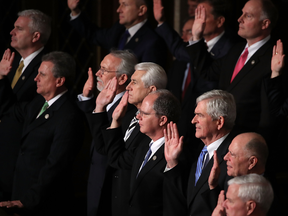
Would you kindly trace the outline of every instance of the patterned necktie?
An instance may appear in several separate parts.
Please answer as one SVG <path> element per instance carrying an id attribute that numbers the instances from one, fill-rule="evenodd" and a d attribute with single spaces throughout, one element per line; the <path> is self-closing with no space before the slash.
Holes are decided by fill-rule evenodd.
<path id="1" fill-rule="evenodd" d="M 19 65 L 17 69 L 11 84 L 12 89 L 13 89 L 22 73 L 22 71 L 24 67 L 24 61 L 22 60 Z"/>
<path id="2" fill-rule="evenodd" d="M 185 83 L 184 88 L 182 92 L 182 101 L 183 101 L 185 94 L 191 81 L 191 69 L 189 65 L 188 73 L 185 81 Z"/>
<path id="3" fill-rule="evenodd" d="M 48 102 L 46 101 L 42 107 L 42 108 L 38 116 L 39 117 L 42 113 L 46 111 L 49 106 Z"/>
<path id="4" fill-rule="evenodd" d="M 134 117 L 131 121 L 129 126 L 125 133 L 124 139 L 125 143 L 130 136 L 133 131 L 138 123 L 138 119 L 136 117 L 138 113 L 138 110 L 136 114 Z"/>
<path id="5" fill-rule="evenodd" d="M 137 178 L 140 172 L 144 166 L 145 166 L 149 159 L 152 153 L 151 148 L 151 147 L 153 143 L 153 141 L 151 141 L 149 145 L 149 150 L 147 152 L 141 167 L 140 168 L 136 178 Z"/>
<path id="6" fill-rule="evenodd" d="M 196 170 L 195 177 L 195 186 L 197 182 L 200 176 L 201 176 L 202 170 L 204 168 L 203 166 L 203 162 L 205 161 L 203 161 L 207 152 L 208 152 L 207 150 L 207 146 L 204 146 L 204 147 L 201 152 L 199 157 L 198 157 Z"/>
<path id="7" fill-rule="evenodd" d="M 118 48 L 119 50 L 123 50 L 126 44 L 128 37 L 129 39 L 130 34 L 128 30 L 126 30 L 122 36 L 119 42 Z"/>
<path id="8" fill-rule="evenodd" d="M 232 77 L 230 83 L 232 83 L 232 82 L 236 76 L 243 67 L 245 63 L 249 53 L 248 50 L 248 48 L 246 48 L 244 52 L 240 57 L 234 69 Z"/>

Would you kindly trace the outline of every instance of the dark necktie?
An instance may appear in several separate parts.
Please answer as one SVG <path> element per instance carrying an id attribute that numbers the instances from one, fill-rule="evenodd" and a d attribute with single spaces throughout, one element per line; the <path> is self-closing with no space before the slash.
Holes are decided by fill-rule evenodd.
<path id="1" fill-rule="evenodd" d="M 188 73 L 185 81 L 185 83 L 184 88 L 182 92 L 182 101 L 183 101 L 185 94 L 191 81 L 191 69 L 189 65 Z"/>
<path id="2" fill-rule="evenodd" d="M 137 110 L 136 114 L 131 121 L 129 126 L 127 130 L 126 131 L 124 138 L 125 143 L 126 141 L 130 136 L 133 131 L 138 123 L 138 119 L 136 117 L 138 113 L 138 112 Z"/>
<path id="3" fill-rule="evenodd" d="M 22 71 L 24 67 L 24 61 L 22 60 L 19 65 L 17 69 L 11 84 L 12 89 L 14 88 L 16 84 L 22 73 Z"/>
<path id="4" fill-rule="evenodd" d="M 119 50 L 123 50 L 126 44 L 127 40 L 130 35 L 129 31 L 127 29 L 122 36 L 119 42 L 118 48 Z"/>
<path id="5" fill-rule="evenodd" d="M 137 178 L 140 172 L 144 166 L 145 166 L 149 159 L 152 153 L 151 148 L 151 147 L 153 143 L 153 141 L 151 141 L 149 145 L 149 149 L 146 154 L 143 162 L 141 168 L 140 168 L 136 178 Z"/>

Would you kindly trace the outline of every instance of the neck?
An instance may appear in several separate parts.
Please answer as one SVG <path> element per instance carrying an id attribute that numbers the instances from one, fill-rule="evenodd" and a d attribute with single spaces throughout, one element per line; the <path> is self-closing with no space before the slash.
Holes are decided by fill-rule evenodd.
<path id="1" fill-rule="evenodd" d="M 247 39 L 246 38 L 247 42 L 247 43 L 249 47 L 254 44 L 262 40 L 268 36 L 270 34 L 265 34 L 261 35 L 255 38 Z"/>
<path id="2" fill-rule="evenodd" d="M 43 45 L 39 45 L 41 44 L 37 45 L 36 45 L 27 49 L 20 50 L 16 49 L 19 54 L 20 54 L 23 59 L 27 58 L 27 57 L 36 51 L 43 47 Z"/>
<path id="3" fill-rule="evenodd" d="M 62 86 L 58 88 L 57 88 L 55 92 L 53 92 L 48 95 L 42 95 L 45 99 L 47 101 L 51 100 L 53 98 L 59 94 L 67 90 L 67 88 L 63 86 Z"/>
<path id="4" fill-rule="evenodd" d="M 223 129 L 221 130 L 217 133 L 213 134 L 211 137 L 208 137 L 201 139 L 203 143 L 207 146 L 221 138 L 230 132 L 230 130 L 227 130 Z"/>
<path id="5" fill-rule="evenodd" d="M 207 42 L 213 39 L 221 34 L 224 30 L 224 28 L 222 28 L 218 29 L 216 32 L 210 33 L 212 34 L 203 35 L 203 37 L 205 40 Z"/>

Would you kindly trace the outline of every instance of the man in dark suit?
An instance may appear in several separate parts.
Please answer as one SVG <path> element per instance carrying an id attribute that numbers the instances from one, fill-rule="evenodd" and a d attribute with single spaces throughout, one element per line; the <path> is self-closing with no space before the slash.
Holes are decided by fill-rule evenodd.
<path id="1" fill-rule="evenodd" d="M 196 15 L 194 25 L 192 31 L 193 36 L 192 39 L 194 44 L 189 47 L 189 50 L 195 70 L 203 71 L 205 79 L 214 81 L 218 81 L 220 89 L 230 92 L 235 98 L 237 109 L 237 117 L 235 122 L 236 126 L 242 128 L 247 131 L 256 131 L 262 134 L 265 139 L 271 135 L 269 132 L 270 123 L 268 107 L 268 101 L 263 86 L 264 79 L 269 77 L 271 72 L 271 65 L 272 45 L 270 42 L 270 33 L 277 20 L 277 11 L 274 5 L 269 0 L 249 0 L 242 9 L 243 13 L 238 20 L 239 24 L 239 28 L 238 35 L 247 40 L 246 43 L 240 43 L 231 48 L 227 55 L 221 59 L 213 61 L 207 52 L 203 40 L 201 40 L 206 20 L 206 12 L 204 7 L 199 6 L 196 11 Z"/>
<path id="2" fill-rule="evenodd" d="M 16 213 L 18 209 L 21 215 L 70 215 L 72 200 L 73 190 L 71 178 L 73 162 L 81 146 L 83 139 L 83 121 L 81 113 L 68 98 L 68 88 L 73 86 L 75 74 L 75 62 L 71 56 L 62 52 L 52 52 L 42 57 L 42 62 L 39 68 L 38 74 L 35 78 L 37 85 L 37 91 L 38 95 L 30 102 L 26 103 L 17 103 L 17 99 L 11 88 L 10 83 L 3 77 L 10 71 L 8 66 L 5 71 L 1 71 L 0 80 L 0 103 L 3 110 L 17 120 L 19 124 L 23 124 L 23 128 L 19 153 L 14 174 L 12 201 L 4 201 L 0 203 L 0 207 L 15 208 Z M 11 55 L 3 57 L 9 66 L 11 63 Z"/>
<path id="3" fill-rule="evenodd" d="M 122 134 L 121 139 L 125 141 L 125 149 L 132 151 L 136 149 L 140 142 L 149 139 L 146 135 L 141 133 L 137 119 L 135 117 L 137 108 L 139 109 L 145 96 L 151 92 L 156 90 L 165 88 L 167 81 L 166 73 L 162 67 L 154 63 L 140 63 L 135 66 L 135 71 L 131 78 L 131 81 L 126 88 L 129 92 L 129 103 L 128 108 L 121 122 L 114 122 L 115 127 L 121 128 Z M 110 170 L 115 170 L 108 179 L 111 181 L 105 181 L 102 191 L 97 215 L 121 215 L 126 216 L 128 213 L 129 195 L 129 191 L 131 174 L 130 170 L 115 169 L 110 167 Z M 108 118 L 105 108 L 113 99 L 115 96 L 117 88 L 117 82 L 114 77 L 110 82 L 100 93 L 97 98 L 96 103 L 95 113 L 88 116 L 87 117 L 94 140 L 94 149 L 100 154 L 107 155 L 107 152 L 101 131 L 102 127 L 107 128 L 111 123 Z M 106 192 L 108 188 L 110 192 Z"/>
<path id="4" fill-rule="evenodd" d="M 101 131 L 105 140 L 106 147 L 111 165 L 120 169 L 131 169 L 130 194 L 128 213 L 127 215 L 136 215 L 140 216 L 149 215 L 157 216 L 170 214 L 169 206 L 163 208 L 163 173 L 166 162 L 164 156 L 164 135 L 163 130 L 170 121 L 177 121 L 180 115 L 180 105 L 176 98 L 167 90 L 161 90 L 153 91 L 145 97 L 138 112 L 137 117 L 139 120 L 140 131 L 150 138 L 141 141 L 136 149 L 125 149 L 123 139 L 121 133 L 121 129 L 114 122 L 118 121 L 128 103 L 129 92 L 126 92 L 118 106 L 113 113 L 113 120 L 110 127 Z"/>
<path id="5" fill-rule="evenodd" d="M 165 132 L 165 146 L 166 144 L 165 156 L 167 163 L 165 171 L 165 190 L 170 196 L 166 201 L 184 215 L 186 214 L 193 215 L 210 215 L 216 206 L 218 193 L 215 197 L 206 198 L 205 194 L 208 193 L 216 187 L 215 182 L 208 181 L 211 170 L 218 173 L 219 171 L 213 165 L 219 164 L 221 171 L 218 182 L 218 187 L 224 190 L 226 181 L 229 177 L 226 172 L 227 167 L 223 158 L 226 153 L 231 142 L 235 135 L 235 131 L 231 131 L 233 127 L 236 116 L 236 108 L 234 99 L 232 95 L 222 90 L 213 90 L 203 94 L 197 98 L 197 106 L 195 109 L 195 114 L 191 124 L 195 124 L 196 130 L 195 136 L 200 139 L 204 143 L 204 147 L 199 155 L 198 160 L 193 163 L 189 173 L 185 164 L 180 160 L 180 156 L 183 146 L 183 137 L 179 137 L 176 124 L 170 123 L 167 128 L 167 132 Z"/>
<path id="6" fill-rule="evenodd" d="M 13 91 L 19 102 L 26 101 L 30 101 L 36 94 L 36 84 L 34 80 L 38 72 L 38 69 L 41 63 L 41 58 L 45 52 L 44 46 L 48 41 L 51 31 L 50 22 L 51 22 L 49 17 L 40 11 L 36 10 L 25 10 L 18 13 L 18 18 L 14 24 L 14 28 L 11 32 L 11 45 L 17 52 L 14 59 L 10 73 L 4 78 L 9 82 L 12 87 Z M 6 166 L 0 166 L 0 201 L 3 200 L 11 199 L 11 195 L 13 178 L 13 172 L 19 148 L 22 127 L 14 120 L 5 115 L 0 108 L 0 163 Z M 6 50 L 6 54 L 10 55 L 10 49 Z M 1 66 L 4 61 L 0 61 Z"/>
<path id="7" fill-rule="evenodd" d="M 194 70 L 194 66 L 186 49 L 189 40 L 192 36 L 192 27 L 194 22 L 194 18 L 192 22 L 188 20 L 185 24 L 182 31 L 182 41 L 177 32 L 165 22 L 164 12 L 161 0 L 154 0 L 154 16 L 159 25 L 156 30 L 156 31 L 165 41 L 170 51 L 176 58 L 171 68 L 168 72 L 168 83 L 167 88 L 181 101 L 182 109 L 182 114 L 178 123 L 177 124 L 180 135 L 184 135 L 184 142 L 188 144 L 195 141 L 194 133 L 190 133 L 195 129 L 190 122 L 193 117 L 193 112 L 190 111 L 195 109 L 195 102 L 197 97 L 207 91 L 217 88 L 218 83 L 204 80 L 198 81 L 202 71 Z M 218 59 L 226 55 L 229 50 L 235 43 L 235 36 L 230 32 L 225 29 L 230 17 L 231 9 L 231 1 L 227 0 L 199 0 L 199 5 L 204 7 L 207 15 L 206 25 L 203 33 L 203 37 L 207 46 L 205 46 L 212 59 Z"/>
<path id="8" fill-rule="evenodd" d="M 166 48 L 164 43 L 149 25 L 147 19 L 148 5 L 145 0 L 120 0 L 118 10 L 117 8 L 117 13 L 119 13 L 119 22 L 115 23 L 110 29 L 102 29 L 97 26 L 92 26 L 90 22 L 83 15 L 78 7 L 79 0 L 68 0 L 68 6 L 71 11 L 71 25 L 89 40 L 95 44 L 100 46 L 108 50 L 112 48 L 125 49 L 132 50 L 137 57 L 139 62 L 154 62 L 164 67 L 166 62 Z"/>
<path id="9" fill-rule="evenodd" d="M 114 208 L 119 212 L 120 211 L 116 207 L 111 205 L 112 190 L 112 182 L 114 178 L 118 179 L 119 173 L 116 169 L 108 166 L 107 155 L 97 152 L 96 148 L 102 140 L 97 134 L 97 131 L 93 130 L 95 113 L 92 112 L 96 108 L 101 109 L 106 119 L 111 122 L 112 118 L 112 114 L 115 108 L 119 103 L 125 91 L 126 87 L 130 82 L 131 75 L 133 74 L 135 65 L 137 64 L 137 60 L 134 54 L 126 50 L 114 50 L 104 57 L 100 64 L 100 67 L 96 74 L 97 80 L 97 88 L 100 92 L 97 98 L 98 101 L 105 92 L 106 91 L 105 87 L 112 78 L 117 77 L 117 87 L 115 90 L 115 97 L 104 106 L 98 103 L 95 108 L 95 99 L 92 96 L 95 84 L 91 68 L 89 68 L 88 75 L 89 76 L 84 86 L 82 95 L 78 95 L 79 100 L 78 105 L 86 114 L 87 119 L 90 124 L 91 131 L 94 138 L 91 145 L 90 154 L 91 158 L 87 190 L 87 214 L 92 216 L 99 215 L 98 208 L 100 204 L 101 210 L 105 205 L 105 214 L 109 216 L 108 209 Z M 134 106 L 131 105 L 128 112 L 133 116 L 137 110 Z M 118 195 L 120 203 L 125 201 L 125 197 L 121 194 Z M 96 120 L 96 124 L 101 123 L 100 119 Z M 127 128 L 131 119 L 129 118 Z M 124 176 L 125 171 L 120 175 Z"/>

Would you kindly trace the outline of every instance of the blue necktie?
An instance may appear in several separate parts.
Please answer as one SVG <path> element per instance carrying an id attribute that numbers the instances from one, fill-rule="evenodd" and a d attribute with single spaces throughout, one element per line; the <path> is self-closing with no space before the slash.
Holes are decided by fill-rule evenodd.
<path id="1" fill-rule="evenodd" d="M 203 166 L 204 159 L 207 152 L 208 152 L 207 150 L 207 146 L 205 145 L 201 152 L 199 157 L 198 157 L 196 170 L 195 177 L 195 186 L 198 180 L 201 175 Z"/>
<path id="2" fill-rule="evenodd" d="M 148 161 L 148 160 L 152 153 L 151 148 L 151 147 L 153 143 L 153 141 L 151 141 L 151 143 L 149 145 L 149 150 L 147 152 L 141 167 L 139 170 L 139 171 L 136 177 L 137 178 L 139 174 L 142 169 L 146 164 Z"/>
<path id="3" fill-rule="evenodd" d="M 119 50 L 123 50 L 126 44 L 127 40 L 130 35 L 129 31 L 127 29 L 122 36 L 119 42 L 118 48 Z"/>

